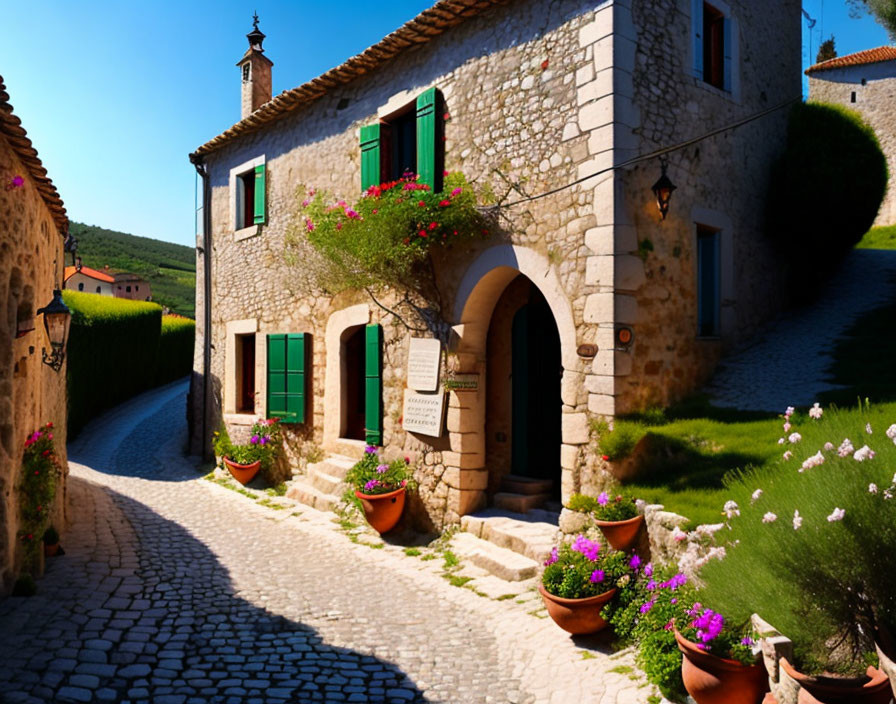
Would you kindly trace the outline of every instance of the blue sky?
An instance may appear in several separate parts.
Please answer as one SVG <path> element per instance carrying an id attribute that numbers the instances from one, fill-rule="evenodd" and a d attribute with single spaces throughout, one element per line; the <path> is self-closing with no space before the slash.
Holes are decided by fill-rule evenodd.
<path id="1" fill-rule="evenodd" d="M 38 2 L 6 3 L 0 34 L 0 70 L 15 108 L 64 200 L 71 219 L 192 246 L 194 242 L 194 172 L 186 154 L 239 120 L 239 73 L 234 65 L 244 53 L 253 10 L 258 10 L 267 55 L 274 61 L 273 94 L 300 84 L 353 56 L 430 5 L 434 0 L 393 0 L 387 4 L 344 0 L 338 3 L 214 0 L 144 3 L 103 0 L 42 0 Z M 889 43 L 885 32 L 868 17 L 850 20 L 844 0 L 804 0 L 803 7 L 818 22 L 810 34 L 803 21 L 804 65 L 812 63 L 822 35 L 834 34 L 841 54 Z"/>

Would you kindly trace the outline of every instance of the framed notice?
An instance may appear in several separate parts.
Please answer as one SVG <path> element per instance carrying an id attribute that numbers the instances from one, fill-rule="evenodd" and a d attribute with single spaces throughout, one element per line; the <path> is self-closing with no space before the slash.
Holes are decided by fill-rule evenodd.
<path id="1" fill-rule="evenodd" d="M 407 385 L 410 390 L 435 392 L 438 388 L 441 353 L 441 343 L 438 339 L 422 338 L 410 338 L 410 345 L 408 359 Z"/>
<path id="2" fill-rule="evenodd" d="M 403 417 L 403 428 L 408 431 L 432 437 L 440 437 L 442 434 L 444 414 L 444 404 L 445 394 L 441 391 L 433 393 L 421 393 L 411 389 L 405 389 L 404 394 Z"/>

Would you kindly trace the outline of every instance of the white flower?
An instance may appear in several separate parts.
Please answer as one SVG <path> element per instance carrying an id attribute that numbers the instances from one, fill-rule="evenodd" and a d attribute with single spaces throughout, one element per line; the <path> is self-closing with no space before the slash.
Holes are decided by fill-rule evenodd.
<path id="1" fill-rule="evenodd" d="M 825 458 L 821 451 L 812 456 L 806 459 L 803 463 L 801 467 L 800 472 L 820 465 L 825 462 Z"/>
<path id="2" fill-rule="evenodd" d="M 792 426 L 789 422 L 785 422 L 783 425 L 783 429 L 785 433 L 789 432 L 791 430 Z"/>
<path id="3" fill-rule="evenodd" d="M 771 523 L 777 520 L 777 515 L 771 512 L 768 512 L 763 515 L 762 522 L 765 523 Z"/>
<path id="4" fill-rule="evenodd" d="M 793 526 L 794 530 L 798 530 L 802 525 L 803 519 L 800 515 L 798 510 L 795 510 L 793 520 Z"/>
<path id="5" fill-rule="evenodd" d="M 886 431 L 886 436 L 892 440 L 896 441 L 896 424 L 892 424 Z"/>
<path id="6" fill-rule="evenodd" d="M 799 433 L 793 432 L 788 438 L 788 439 L 791 444 L 795 444 L 800 442 L 802 438 L 802 437 Z"/>
<path id="7" fill-rule="evenodd" d="M 884 497 L 887 501 L 888 500 L 893 498 L 893 494 L 891 490 L 889 489 L 888 489 L 884 491 Z"/>
<path id="8" fill-rule="evenodd" d="M 788 406 L 785 412 L 785 417 L 789 418 L 791 416 L 795 413 L 795 408 L 791 406 Z"/>
<path id="9" fill-rule="evenodd" d="M 873 494 L 877 494 L 878 492 L 878 488 L 876 484 L 874 483 L 870 483 L 868 489 L 869 493 Z"/>
<path id="10" fill-rule="evenodd" d="M 833 444 L 830 442 L 826 442 L 822 448 L 826 451 L 832 451 L 834 448 Z"/>
<path id="11" fill-rule="evenodd" d="M 734 500 L 730 500 L 725 503 L 723 509 L 728 519 L 735 517 L 740 515 L 738 504 Z"/>
<path id="12" fill-rule="evenodd" d="M 866 423 L 865 430 L 867 434 L 872 434 L 873 432 L 872 428 L 870 424 L 871 423 Z"/>
<path id="13" fill-rule="evenodd" d="M 786 462 L 786 460 L 790 460 L 792 458 L 793 454 L 792 452 L 788 450 L 783 453 L 783 458 Z"/>
<path id="14" fill-rule="evenodd" d="M 857 461 L 861 462 L 867 459 L 873 459 L 876 453 L 872 450 L 866 445 L 865 445 L 854 453 L 853 458 Z"/>
<path id="15" fill-rule="evenodd" d="M 820 404 L 816 402 L 813 407 L 809 410 L 808 415 L 809 413 L 810 418 L 817 420 L 821 418 L 823 414 L 823 410 L 820 406 Z"/>
<path id="16" fill-rule="evenodd" d="M 687 533 L 680 528 L 677 524 L 672 531 L 671 536 L 676 542 L 680 542 L 687 539 Z"/>
<path id="17" fill-rule="evenodd" d="M 761 497 L 763 493 L 763 489 L 756 489 L 753 493 L 751 497 L 751 502 L 755 502 L 756 501 Z"/>
<path id="18" fill-rule="evenodd" d="M 826 517 L 828 522 L 834 522 L 839 521 L 843 519 L 845 515 L 845 509 L 835 508 L 830 516 Z"/>
<path id="19" fill-rule="evenodd" d="M 845 457 L 853 453 L 855 449 L 850 440 L 846 437 L 838 449 L 838 455 L 841 457 Z"/>
<path id="20" fill-rule="evenodd" d="M 781 445 L 785 444 L 786 440 L 786 439 L 782 437 L 783 438 L 779 438 L 778 443 L 780 445 Z"/>

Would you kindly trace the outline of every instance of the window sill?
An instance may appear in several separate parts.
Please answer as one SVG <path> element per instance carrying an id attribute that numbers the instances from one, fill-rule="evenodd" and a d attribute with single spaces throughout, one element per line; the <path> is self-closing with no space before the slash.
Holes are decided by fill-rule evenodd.
<path id="1" fill-rule="evenodd" d="M 224 413 L 223 418 L 224 422 L 231 425 L 248 426 L 252 426 L 256 420 L 256 415 L 253 413 Z"/>
<path id="2" fill-rule="evenodd" d="M 718 88 L 709 83 L 708 83 L 701 79 L 694 77 L 693 79 L 697 88 L 701 89 L 708 93 L 722 98 L 732 103 L 739 105 L 741 104 L 740 96 L 733 91 L 730 91 Z"/>
<path id="3" fill-rule="evenodd" d="M 261 225 L 255 224 L 241 229 L 235 230 L 234 235 L 235 242 L 250 238 L 259 234 L 261 230 Z"/>

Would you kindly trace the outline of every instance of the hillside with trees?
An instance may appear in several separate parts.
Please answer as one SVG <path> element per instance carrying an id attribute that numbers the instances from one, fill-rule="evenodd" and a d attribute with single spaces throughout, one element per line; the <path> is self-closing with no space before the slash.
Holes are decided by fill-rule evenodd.
<path id="1" fill-rule="evenodd" d="M 77 254 L 81 256 L 83 265 L 101 270 L 107 265 L 112 272 L 127 272 L 140 275 L 151 284 L 153 301 L 167 307 L 174 312 L 191 318 L 195 318 L 195 289 L 196 271 L 194 250 L 187 246 L 129 234 L 82 223 L 70 222 L 70 232 L 78 242 Z M 66 265 L 71 264 L 70 256 L 66 256 Z"/>

